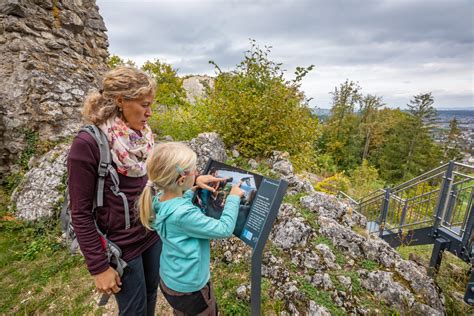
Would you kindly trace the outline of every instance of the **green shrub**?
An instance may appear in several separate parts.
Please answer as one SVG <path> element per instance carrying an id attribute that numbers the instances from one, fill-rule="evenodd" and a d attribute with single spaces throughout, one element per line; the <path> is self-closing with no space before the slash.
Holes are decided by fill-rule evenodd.
<path id="1" fill-rule="evenodd" d="M 347 191 L 350 186 L 350 182 L 349 178 L 342 173 L 336 173 L 335 175 L 331 176 L 316 184 L 315 188 L 317 191 L 321 191 L 326 193 L 335 194 L 339 191 L 342 191 L 347 192 Z"/>
<path id="2" fill-rule="evenodd" d="M 209 117 L 206 128 L 218 132 L 228 147 L 234 146 L 246 157 L 265 156 L 275 150 L 286 151 L 292 156 L 305 151 L 308 146 L 312 146 L 316 138 L 317 119 L 312 117 L 303 93 L 299 89 L 302 78 L 314 67 L 302 68 L 298 67 L 296 71 L 296 79 L 287 82 L 283 77 L 284 73 L 280 64 L 275 63 L 268 58 L 269 49 L 262 50 L 252 41 L 250 50 L 246 52 L 244 59 L 232 72 L 221 72 L 218 66 L 214 64 L 218 73 L 213 90 L 209 91 L 208 98 L 199 101 L 208 112 Z"/>
<path id="3" fill-rule="evenodd" d="M 384 181 L 379 179 L 378 170 L 373 166 L 369 165 L 368 161 L 364 159 L 363 163 L 354 170 L 350 179 L 351 183 L 351 188 L 348 193 L 353 197 L 358 199 L 365 196 L 370 193 L 376 190 L 384 187 Z"/>
<path id="4" fill-rule="evenodd" d="M 200 133 L 205 131 L 202 122 L 208 119 L 202 116 L 197 106 L 189 105 L 180 107 L 168 108 L 164 107 L 154 112 L 149 121 L 149 124 L 152 130 L 158 135 L 163 136 L 168 135 L 172 136 L 174 140 L 189 140 L 195 137 Z"/>

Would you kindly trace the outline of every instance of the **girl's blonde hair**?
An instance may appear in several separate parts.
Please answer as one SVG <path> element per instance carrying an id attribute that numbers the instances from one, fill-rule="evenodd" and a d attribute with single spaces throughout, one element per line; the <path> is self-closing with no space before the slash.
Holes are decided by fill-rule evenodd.
<path id="1" fill-rule="evenodd" d="M 140 212 L 140 220 L 145 227 L 151 230 L 150 224 L 154 218 L 154 213 L 152 209 L 152 199 L 154 194 L 153 190 L 168 190 L 177 188 L 177 180 L 179 176 L 191 172 L 196 166 L 197 156 L 189 147 L 182 143 L 176 142 L 160 143 L 155 146 L 152 152 L 148 157 L 146 163 L 148 182 L 143 191 L 139 199 L 138 205 Z M 152 182 L 153 186 L 150 185 Z"/>
<path id="2" fill-rule="evenodd" d="M 115 101 L 117 97 L 122 97 L 126 99 L 138 99 L 150 95 L 154 96 L 156 88 L 156 82 L 148 75 L 144 71 L 128 66 L 119 66 L 114 69 L 107 72 L 104 76 L 102 82 L 102 87 L 99 91 L 95 91 L 89 94 L 85 99 L 82 111 L 83 117 L 88 121 L 96 125 L 99 125 L 111 118 L 119 115 L 119 109 Z"/>

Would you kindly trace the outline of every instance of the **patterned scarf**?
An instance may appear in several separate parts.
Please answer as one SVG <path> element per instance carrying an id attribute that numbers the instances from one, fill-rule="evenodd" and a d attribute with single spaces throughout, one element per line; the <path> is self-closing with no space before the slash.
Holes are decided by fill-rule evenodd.
<path id="1" fill-rule="evenodd" d="M 104 132 L 108 139 L 111 150 L 112 159 L 117 166 L 117 171 L 125 176 L 134 177 L 140 177 L 146 175 L 146 169 L 145 162 L 148 155 L 152 150 L 154 143 L 153 135 L 149 126 L 145 125 L 144 129 L 141 131 L 142 135 L 131 129 L 119 117 L 115 117 L 108 120 L 98 127 Z"/>

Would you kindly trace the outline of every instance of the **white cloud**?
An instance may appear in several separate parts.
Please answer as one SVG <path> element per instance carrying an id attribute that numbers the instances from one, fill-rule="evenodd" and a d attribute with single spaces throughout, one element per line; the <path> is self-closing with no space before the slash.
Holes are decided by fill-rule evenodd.
<path id="1" fill-rule="evenodd" d="M 160 59 L 172 64 L 182 74 L 214 74 L 214 68 L 207 62 L 212 59 L 224 70 L 231 69 L 242 60 L 244 52 L 250 47 L 248 39 L 253 37 L 260 46 L 273 46 L 270 56 L 275 62 L 282 62 L 291 78 L 296 66 L 308 66 L 314 63 L 315 69 L 304 80 L 302 88 L 308 96 L 314 98 L 310 105 L 324 107 L 330 106 L 329 92 L 347 79 L 359 82 L 364 92 L 382 96 L 388 105 L 404 107 L 412 96 L 421 92 L 433 91 L 436 107 L 473 106 L 474 40 L 474 3 L 469 0 L 402 0 L 358 0 L 241 1 L 206 0 L 198 1 L 123 1 L 97 0 L 99 8 L 107 26 L 111 53 L 133 60 L 140 64 L 147 60 Z"/>

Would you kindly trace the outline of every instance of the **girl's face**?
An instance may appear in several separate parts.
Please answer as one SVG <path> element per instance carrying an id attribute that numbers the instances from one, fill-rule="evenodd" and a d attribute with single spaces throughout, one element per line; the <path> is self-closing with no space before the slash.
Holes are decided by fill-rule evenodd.
<path id="1" fill-rule="evenodd" d="M 124 120 L 129 127 L 134 130 L 139 131 L 143 130 L 148 120 L 152 114 L 152 105 L 155 97 L 151 94 L 138 99 L 127 99 L 119 97 L 117 100 L 119 107 L 121 107 Z"/>
<path id="2" fill-rule="evenodd" d="M 197 174 L 197 170 L 196 167 L 194 167 L 191 172 L 187 172 L 186 175 L 181 177 L 182 178 L 177 181 L 182 181 L 182 185 L 185 191 L 189 189 L 193 186 L 195 182 L 195 178 Z"/>

